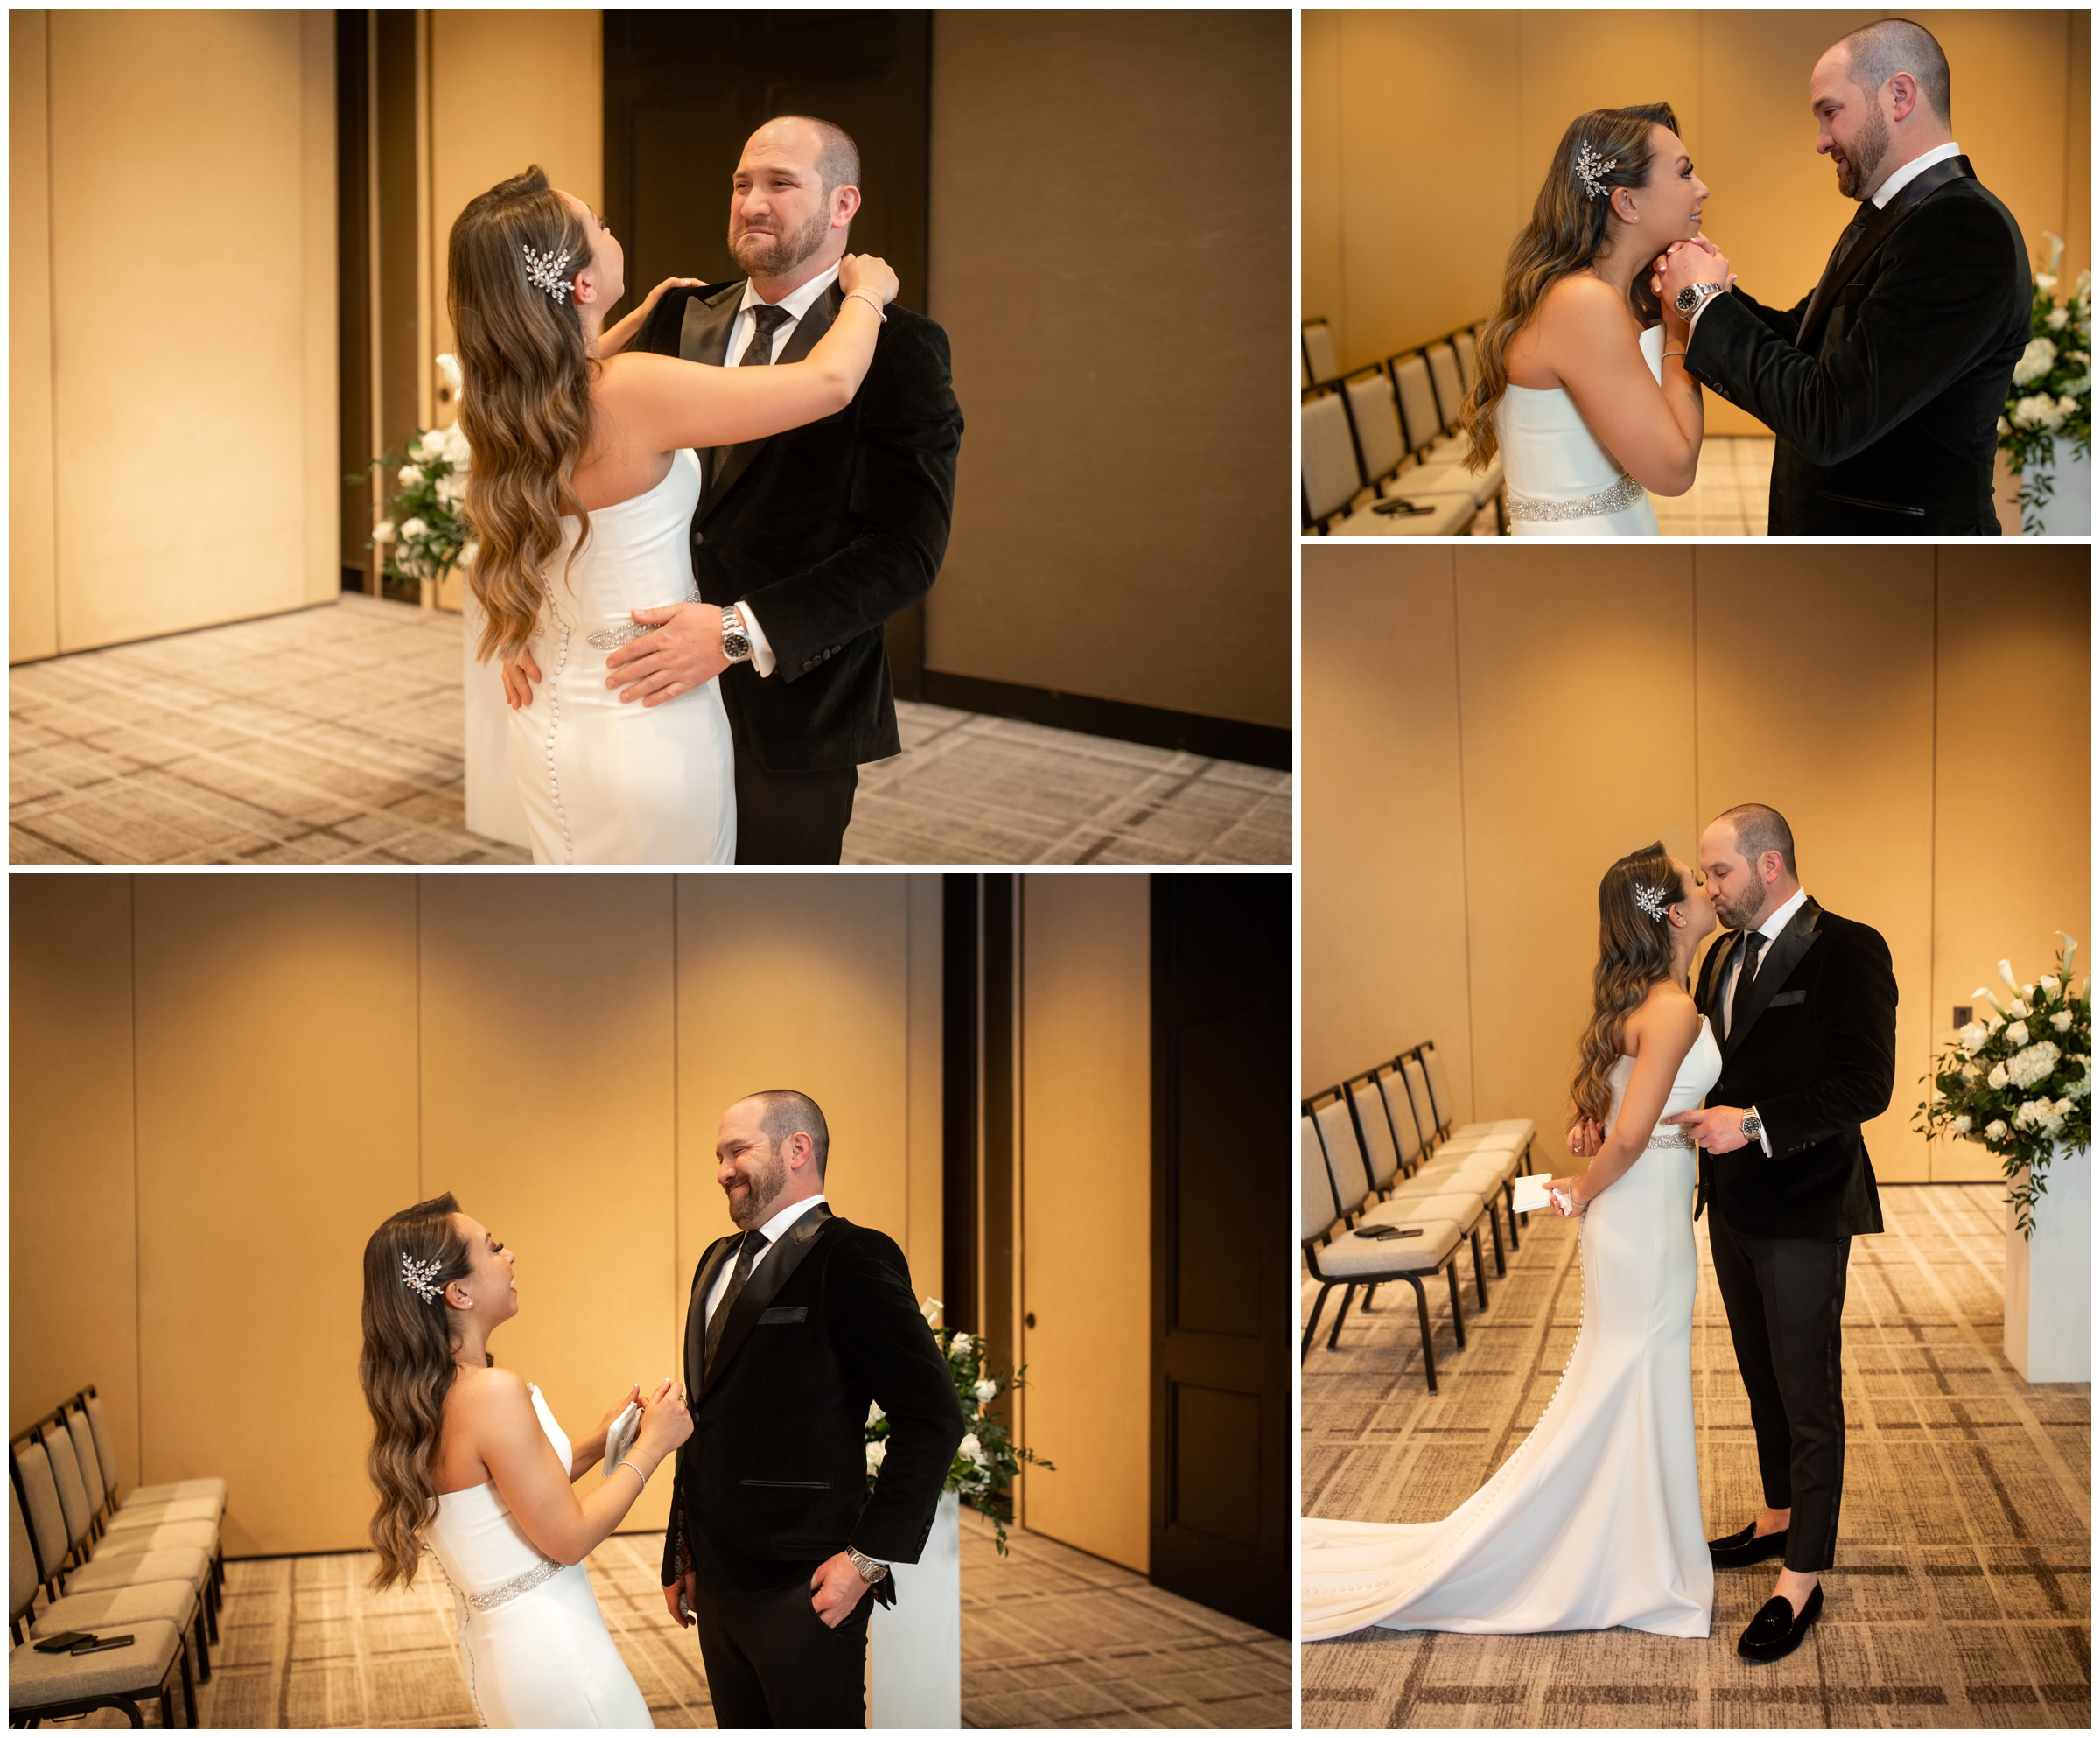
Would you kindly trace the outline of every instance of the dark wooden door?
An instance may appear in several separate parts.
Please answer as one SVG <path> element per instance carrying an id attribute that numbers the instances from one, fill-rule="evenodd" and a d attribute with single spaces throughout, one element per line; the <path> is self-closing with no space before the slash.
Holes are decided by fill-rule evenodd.
<path id="1" fill-rule="evenodd" d="M 1152 881 L 1152 993 L 1153 1352 L 1152 1579 L 1158 1585 L 1282 1636 L 1290 1633 L 1290 1432 L 1292 1221 L 1286 1152 L 1291 1101 L 1291 884 L 1290 876 L 1155 876 Z"/>
<path id="2" fill-rule="evenodd" d="M 603 17 L 606 217 L 625 248 L 631 305 L 668 276 L 696 276 L 715 283 L 742 276 L 727 249 L 728 204 L 733 172 L 749 134 L 774 116 L 805 113 L 832 122 L 851 134 L 861 153 L 863 206 L 851 228 L 851 250 L 883 256 L 900 275 L 902 303 L 927 311 L 931 43 L 930 13 L 899 11 L 604 11 Z M 886 625 L 895 691 L 906 700 L 923 697 L 923 607 L 915 606 Z"/>

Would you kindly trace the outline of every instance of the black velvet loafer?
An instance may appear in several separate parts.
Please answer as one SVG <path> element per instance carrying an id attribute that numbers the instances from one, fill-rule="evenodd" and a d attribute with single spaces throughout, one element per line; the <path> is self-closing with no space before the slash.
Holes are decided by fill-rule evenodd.
<path id="1" fill-rule="evenodd" d="M 1783 1556 L 1787 1547 L 1788 1530 L 1757 1537 L 1754 1524 L 1736 1534 L 1710 1542 L 1710 1552 L 1714 1567 L 1741 1567 Z"/>
<path id="2" fill-rule="evenodd" d="M 1824 1604 L 1820 1583 L 1811 1592 L 1797 1616 L 1790 1601 L 1783 1596 L 1774 1596 L 1757 1614 L 1739 1640 L 1738 1654 L 1754 1662 L 1771 1662 L 1795 1651 L 1819 1615 Z"/>

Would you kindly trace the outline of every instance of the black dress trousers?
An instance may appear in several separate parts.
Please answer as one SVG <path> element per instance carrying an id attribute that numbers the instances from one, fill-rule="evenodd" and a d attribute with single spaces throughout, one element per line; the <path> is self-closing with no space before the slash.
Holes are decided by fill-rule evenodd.
<path id="1" fill-rule="evenodd" d="M 836 1629 L 829 1628 L 814 1611 L 811 1590 L 804 1580 L 766 1593 L 736 1594 L 711 1591 L 699 1580 L 694 1592 L 694 1614 L 715 1720 L 719 1728 L 865 1728 L 866 1717 L 864 1682 L 866 1643 L 874 1597 L 867 1594 Z"/>
<path id="2" fill-rule="evenodd" d="M 857 767 L 816 770 L 768 771 L 740 750 L 735 756 L 734 776 L 738 809 L 737 864 L 836 865 L 842 860 L 844 835 L 850 823 L 858 781 Z"/>
<path id="3" fill-rule="evenodd" d="M 1717 1204 L 1708 1216 L 1716 1278 L 1724 1300 L 1740 1370 L 1748 1393 L 1766 1505 L 1791 1510 L 1785 1566 L 1799 1573 L 1819 1573 L 1832 1568 L 1843 1485 L 1844 1430 L 1841 1384 L 1840 1327 L 1851 1238 L 1802 1239 L 1754 1237 L 1732 1231 Z"/>

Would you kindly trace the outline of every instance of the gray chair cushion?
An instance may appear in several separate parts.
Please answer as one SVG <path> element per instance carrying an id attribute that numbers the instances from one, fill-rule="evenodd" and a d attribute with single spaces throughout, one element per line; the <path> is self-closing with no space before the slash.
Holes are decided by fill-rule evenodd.
<path id="1" fill-rule="evenodd" d="M 1407 461 L 1408 452 L 1390 381 L 1382 370 L 1354 377 L 1344 385 L 1350 415 L 1354 423 L 1366 475 L 1375 480 L 1396 471 Z"/>
<path id="2" fill-rule="evenodd" d="M 96 1546 L 93 1561 L 102 1561 L 113 1557 L 132 1557 L 148 1552 L 183 1547 L 198 1547 L 215 1558 L 219 1551 L 220 1534 L 216 1521 L 182 1521 L 108 1533 Z"/>
<path id="3" fill-rule="evenodd" d="M 99 1556 L 67 1576 L 67 1593 L 89 1593 L 159 1580 L 186 1581 L 200 1592 L 212 1573 L 212 1557 L 201 1547 L 186 1546 L 129 1555 Z"/>
<path id="4" fill-rule="evenodd" d="M 1303 361 L 1311 367 L 1316 382 L 1331 379 L 1340 373 L 1332 331 L 1324 319 L 1306 321 L 1303 328 L 1305 340 Z"/>
<path id="5" fill-rule="evenodd" d="M 178 1481 L 139 1487 L 118 1499 L 122 1506 L 151 1505 L 172 1501 L 209 1497 L 216 1502 L 222 1515 L 228 1495 L 227 1482 L 222 1478 L 209 1477 Z"/>
<path id="6" fill-rule="evenodd" d="M 1422 1155 L 1422 1137 L 1403 1078 L 1396 1070 L 1390 1070 L 1379 1076 L 1377 1084 L 1384 1100 L 1391 1125 L 1397 1133 L 1401 1157 L 1404 1167 L 1412 1167 L 1418 1163 Z"/>
<path id="7" fill-rule="evenodd" d="M 1347 1104 L 1339 1099 L 1315 1112 L 1335 1182 L 1335 1191 L 1345 1217 L 1354 1215 L 1371 1194 L 1369 1179 Z"/>
<path id="8" fill-rule="evenodd" d="M 98 1511 L 103 1507 L 106 1492 L 90 1427 L 85 1413 L 76 1409 L 68 1409 L 66 1429 L 71 1441 L 90 1508 Z"/>
<path id="9" fill-rule="evenodd" d="M 1301 403 L 1301 458 L 1306 509 L 1315 521 L 1323 520 L 1344 508 L 1363 487 L 1344 404 L 1339 394 L 1326 393 Z"/>
<path id="10" fill-rule="evenodd" d="M 40 1580 L 19 1504 L 11 1481 L 9 1487 L 10 1508 L 10 1614 L 19 1612 L 33 1600 Z"/>
<path id="11" fill-rule="evenodd" d="M 63 1510 L 52 1475 L 50 1458 L 40 1443 L 24 1442 L 16 1446 L 14 1453 L 25 1507 L 24 1517 L 46 1573 L 55 1573 L 69 1549 Z"/>
<path id="12" fill-rule="evenodd" d="M 1420 1224 L 1424 1233 L 1421 1237 L 1403 1239 L 1362 1238 L 1347 1231 L 1330 1242 L 1310 1253 L 1322 1278 L 1374 1282 L 1384 1277 L 1436 1271 L 1451 1254 L 1464 1236 L 1459 1224 L 1450 1219 L 1424 1217 L 1391 1222 L 1405 1226 Z"/>
<path id="13" fill-rule="evenodd" d="M 112 1535 L 134 1529 L 149 1528 L 172 1523 L 200 1521 L 216 1524 L 221 1515 L 221 1504 L 214 1498 L 207 1496 L 174 1500 L 159 1503 L 128 1503 L 108 1520 L 108 1529 Z"/>
<path id="14" fill-rule="evenodd" d="M 1456 424 L 1460 415 L 1466 396 L 1458 358 L 1451 345 L 1446 342 L 1430 347 L 1427 353 L 1428 362 L 1440 411 L 1440 421 L 1446 425 Z"/>
<path id="15" fill-rule="evenodd" d="M 24 1645 L 10 1653 L 9 1711 L 10 1718 L 46 1706 L 95 1696 L 147 1696 L 157 1692 L 183 1645 L 183 1633 L 171 1622 L 140 1619 L 108 1633 L 131 1633 L 136 1638 L 132 1646 L 78 1657 L 66 1654 L 41 1654 Z"/>
<path id="16" fill-rule="evenodd" d="M 114 1436 L 108 1422 L 107 1409 L 99 1394 L 89 1394 L 85 1403 L 100 1463 L 106 1491 L 116 1491 L 119 1489 L 120 1476 L 115 1451 Z"/>
<path id="17" fill-rule="evenodd" d="M 155 1620 L 168 1622 L 186 1630 L 193 1620 L 200 1601 L 197 1591 L 186 1581 L 163 1580 L 60 1598 L 38 1615 L 31 1624 L 32 1636 L 39 1638 L 69 1630 L 122 1629 L 135 1622 Z"/>
<path id="18" fill-rule="evenodd" d="M 1432 1219 L 1447 1219 L 1457 1224 L 1462 1232 L 1470 1233 L 1485 1211 L 1482 1197 L 1474 1191 L 1432 1187 L 1416 1193 L 1403 1193 L 1366 1213 L 1363 1223 L 1407 1225 Z"/>
<path id="19" fill-rule="evenodd" d="M 1301 1180 L 1300 1237 L 1305 1239 L 1317 1238 L 1337 1223 L 1333 1187 L 1312 1118 L 1301 1115 Z"/>
<path id="20" fill-rule="evenodd" d="M 1362 1081 L 1351 1089 L 1351 1097 L 1370 1158 L 1370 1174 L 1374 1186 L 1382 1192 L 1393 1186 L 1400 1168 L 1400 1160 L 1382 1097 L 1375 1083 Z"/>
<path id="21" fill-rule="evenodd" d="M 83 1545 L 91 1528 L 94 1512 L 88 1504 L 77 1460 L 73 1452 L 69 1433 L 59 1431 L 52 1433 L 46 1445 L 70 1542 L 76 1546 Z"/>
<path id="22" fill-rule="evenodd" d="M 1415 487 L 1405 472 L 1388 485 L 1387 500 L 1399 499 L 1432 510 L 1421 515 L 1390 515 L 1378 513 L 1373 506 L 1366 506 L 1330 526 L 1330 536 L 1354 537 L 1431 536 L 1461 535 L 1470 525 L 1479 508 L 1469 493 L 1433 494 Z"/>

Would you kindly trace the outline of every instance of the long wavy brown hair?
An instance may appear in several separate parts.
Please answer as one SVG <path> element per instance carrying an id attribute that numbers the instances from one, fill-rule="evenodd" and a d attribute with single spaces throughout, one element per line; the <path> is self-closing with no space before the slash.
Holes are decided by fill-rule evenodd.
<path id="1" fill-rule="evenodd" d="M 1619 1059 L 1627 1017 L 1644 1002 L 1653 985 L 1671 977 L 1670 929 L 1666 919 L 1653 917 L 1636 902 L 1636 887 L 1660 889 L 1665 908 L 1686 897 L 1682 874 L 1660 841 L 1616 861 L 1604 874 L 1599 889 L 1600 956 L 1593 975 L 1593 1013 L 1578 1043 L 1578 1060 L 1571 1094 L 1570 1129 L 1585 1116 L 1602 1126 L 1610 1111 L 1609 1075 Z"/>
<path id="2" fill-rule="evenodd" d="M 529 641 L 546 600 L 548 565 L 560 549 L 564 514 L 581 522 L 570 563 L 590 533 L 590 515 L 573 493 L 572 480 L 593 430 L 590 389 L 599 365 L 588 355 L 579 312 L 567 295 L 557 298 L 527 280 L 524 249 L 556 256 L 564 279 L 592 261 L 587 232 L 536 165 L 471 200 L 452 228 L 448 250 L 448 302 L 464 377 L 458 416 L 472 452 L 465 509 L 479 546 L 468 580 L 486 616 L 477 655 L 514 658 Z"/>
<path id="3" fill-rule="evenodd" d="M 1508 383 L 1504 358 L 1510 341 L 1529 322 L 1553 283 L 1592 263 L 1610 233 L 1609 193 L 1590 199 L 1575 173 L 1575 157 L 1586 142 L 1600 158 L 1616 162 L 1601 178 L 1606 187 L 1646 188 L 1653 168 L 1652 130 L 1658 124 L 1677 132 L 1677 120 L 1670 103 L 1658 103 L 1586 112 L 1571 123 L 1557 149 L 1529 223 L 1511 245 L 1499 308 L 1478 331 L 1478 377 L 1460 414 L 1474 447 L 1466 462 L 1483 470 L 1498 449 L 1493 415 Z M 1636 272 L 1629 301 L 1644 328 L 1660 319 L 1660 305 L 1645 273 Z"/>
<path id="4" fill-rule="evenodd" d="M 403 1282 L 403 1257 L 437 1267 L 421 1269 L 438 1288 L 472 1273 L 471 1251 L 454 1219 L 458 1205 L 449 1192 L 395 1214 L 370 1236 L 364 1252 L 360 1384 L 375 1426 L 367 1467 L 380 1501 L 368 1531 L 379 1563 L 370 1586 L 382 1592 L 397 1581 L 412 1587 L 422 1551 L 421 1532 L 436 1514 L 437 1497 L 430 1467 L 440 1439 L 445 1398 L 457 1374 L 449 1309 L 441 1296 L 427 1301 Z"/>

